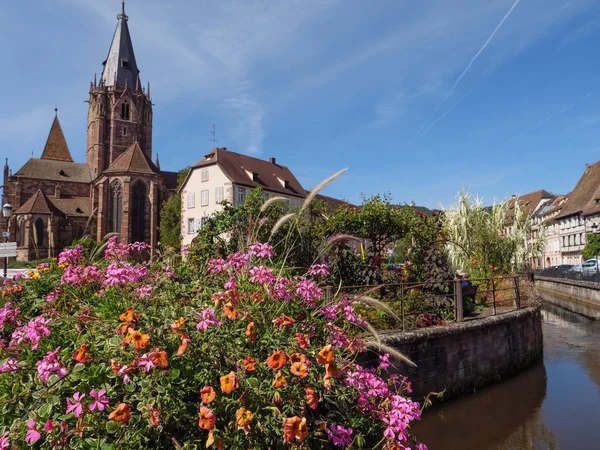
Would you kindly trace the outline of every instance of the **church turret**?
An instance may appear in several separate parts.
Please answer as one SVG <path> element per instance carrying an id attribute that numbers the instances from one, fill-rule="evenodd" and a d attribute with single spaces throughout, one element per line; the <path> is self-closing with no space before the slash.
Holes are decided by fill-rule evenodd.
<path id="1" fill-rule="evenodd" d="M 152 105 L 149 94 L 140 89 L 141 84 L 140 73 L 135 58 L 132 41 L 128 25 L 129 18 L 125 13 L 125 6 L 123 1 L 121 13 L 117 17 L 117 25 L 99 83 L 94 83 L 90 91 L 87 145 L 87 162 L 91 169 L 92 177 L 96 178 L 136 141 L 150 160 L 152 156 Z"/>

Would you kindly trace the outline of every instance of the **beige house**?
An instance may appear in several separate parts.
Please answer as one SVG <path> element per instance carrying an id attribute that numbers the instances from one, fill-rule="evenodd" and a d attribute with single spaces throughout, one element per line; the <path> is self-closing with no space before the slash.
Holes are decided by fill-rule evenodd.
<path id="1" fill-rule="evenodd" d="M 275 158 L 271 158 L 267 161 L 230 151 L 225 148 L 214 148 L 192 167 L 180 189 L 181 195 L 181 223 L 182 245 L 189 245 L 204 222 L 211 214 L 222 209 L 222 202 L 226 201 L 233 205 L 244 202 L 246 194 L 258 187 L 262 188 L 266 197 L 282 196 L 288 198 L 291 205 L 300 206 L 305 198 L 307 193 L 292 173 L 287 167 L 277 163 Z"/>
<path id="2" fill-rule="evenodd" d="M 558 221 L 553 219 L 562 211 L 562 206 L 568 197 L 564 195 L 558 195 L 554 200 L 549 200 L 539 208 L 534 217 L 534 222 L 537 226 L 545 235 L 541 258 L 541 265 L 537 268 L 547 268 L 559 265 L 563 263 L 561 251 L 560 238 L 560 230 Z"/>

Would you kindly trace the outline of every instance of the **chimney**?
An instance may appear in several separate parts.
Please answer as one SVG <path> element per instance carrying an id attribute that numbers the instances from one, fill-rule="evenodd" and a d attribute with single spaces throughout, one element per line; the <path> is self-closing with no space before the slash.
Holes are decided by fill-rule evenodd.
<path id="1" fill-rule="evenodd" d="M 275 157 L 271 157 L 270 156 L 269 161 L 271 164 L 276 165 L 276 159 Z"/>

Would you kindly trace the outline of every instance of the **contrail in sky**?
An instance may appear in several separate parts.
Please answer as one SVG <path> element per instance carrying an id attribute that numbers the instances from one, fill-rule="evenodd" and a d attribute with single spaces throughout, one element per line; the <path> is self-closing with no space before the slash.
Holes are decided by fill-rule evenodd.
<path id="1" fill-rule="evenodd" d="M 495 35 L 514 10 L 521 0 L 516 0 L 512 6 L 499 23 L 493 31 L 482 46 L 474 56 L 460 75 L 455 82 L 451 88 L 440 103 L 434 110 L 434 114 L 438 111 L 455 89 L 470 69 L 479 56 L 485 49 L 491 41 Z M 422 131 L 425 127 L 425 122 L 420 129 L 413 139 L 413 140 L 420 135 Z M 427 128 L 428 130 L 431 126 Z"/>
<path id="2" fill-rule="evenodd" d="M 425 134 L 434 126 L 457 107 L 472 93 L 474 89 L 471 89 L 465 96 L 446 111 L 433 122 L 423 131 L 421 135 Z"/>
<path id="3" fill-rule="evenodd" d="M 544 119 L 538 122 L 534 125 L 528 129 L 520 134 L 526 134 L 547 122 L 556 116 L 565 112 L 573 107 L 578 103 L 584 100 L 593 95 L 593 92 L 590 92 L 580 99 L 559 110 L 554 112 Z"/>

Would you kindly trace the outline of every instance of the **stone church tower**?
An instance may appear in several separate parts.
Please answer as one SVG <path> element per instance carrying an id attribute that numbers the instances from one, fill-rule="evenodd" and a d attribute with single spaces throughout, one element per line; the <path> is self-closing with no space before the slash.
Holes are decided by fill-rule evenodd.
<path id="1" fill-rule="evenodd" d="M 2 203 L 12 203 L 14 214 L 10 221 L 11 240 L 17 241 L 19 260 L 36 259 L 55 256 L 75 239 L 90 235 L 100 242 L 110 233 L 118 235 L 121 242 L 145 241 L 155 248 L 158 241 L 159 223 L 159 210 L 162 202 L 176 190 L 178 174 L 160 170 L 157 154 L 156 163 L 152 162 L 152 128 L 153 114 L 149 82 L 146 89 L 142 87 L 123 2 L 116 29 L 100 80 L 94 79 L 90 86 L 85 165 L 73 161 L 57 115 L 54 119 L 46 144 L 39 158 L 30 158 L 14 175 L 6 162 L 4 168 Z"/>

